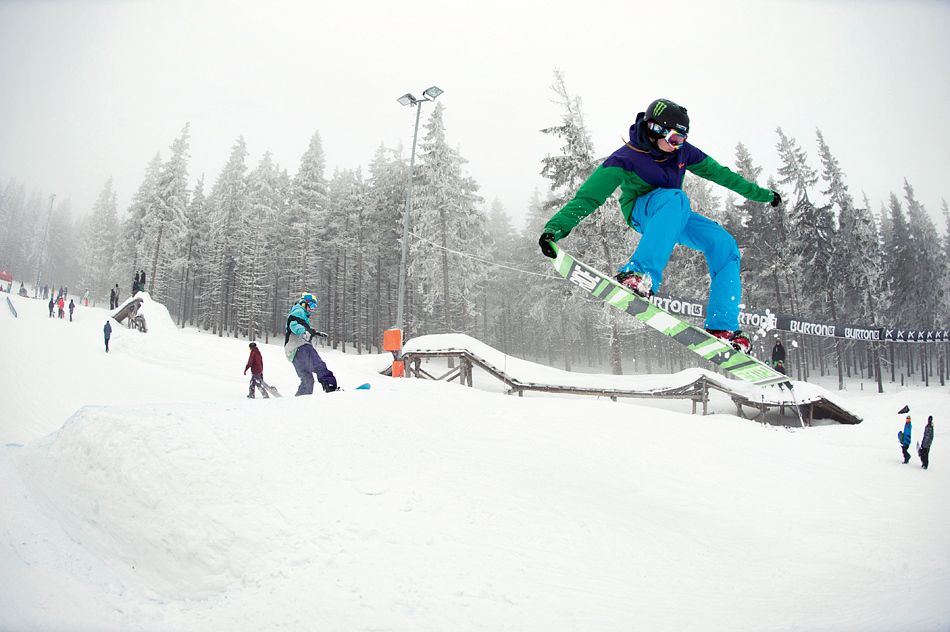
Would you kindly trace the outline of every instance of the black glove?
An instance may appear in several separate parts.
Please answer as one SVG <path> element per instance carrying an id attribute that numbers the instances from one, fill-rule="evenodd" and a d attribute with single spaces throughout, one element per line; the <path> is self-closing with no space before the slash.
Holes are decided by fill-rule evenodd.
<path id="1" fill-rule="evenodd" d="M 772 191 L 773 197 L 770 203 L 771 207 L 776 207 L 780 205 L 782 201 L 780 194 L 776 191 Z"/>
<path id="2" fill-rule="evenodd" d="M 328 336 L 329 335 L 324 332 L 313 330 L 311 330 L 310 333 L 309 341 L 313 342 L 313 339 L 318 337 L 327 338 Z"/>
<path id="3" fill-rule="evenodd" d="M 556 258 L 557 255 L 552 245 L 555 241 L 553 233 L 545 232 L 540 237 L 539 242 L 538 242 L 542 253 L 547 257 L 552 258 Z"/>
<path id="4" fill-rule="evenodd" d="M 322 384 L 323 391 L 327 393 L 336 391 L 341 390 L 335 383 L 328 383 L 330 382 Z"/>

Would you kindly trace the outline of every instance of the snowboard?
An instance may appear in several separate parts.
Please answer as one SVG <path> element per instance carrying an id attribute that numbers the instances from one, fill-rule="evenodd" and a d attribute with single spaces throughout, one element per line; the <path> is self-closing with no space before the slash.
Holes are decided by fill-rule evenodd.
<path id="1" fill-rule="evenodd" d="M 553 264 L 558 273 L 569 282 L 585 290 L 594 297 L 621 311 L 626 312 L 645 324 L 682 345 L 703 358 L 713 363 L 741 380 L 759 386 L 777 385 L 791 389 L 792 385 L 788 377 L 757 359 L 733 348 L 730 344 L 713 336 L 704 330 L 670 313 L 618 283 L 613 277 L 579 261 L 555 244 L 552 244 L 557 254 Z"/>
<path id="2" fill-rule="evenodd" d="M 262 380 L 261 384 L 269 395 L 271 397 L 279 398 L 282 397 L 278 390 L 273 386 L 268 384 Z"/>

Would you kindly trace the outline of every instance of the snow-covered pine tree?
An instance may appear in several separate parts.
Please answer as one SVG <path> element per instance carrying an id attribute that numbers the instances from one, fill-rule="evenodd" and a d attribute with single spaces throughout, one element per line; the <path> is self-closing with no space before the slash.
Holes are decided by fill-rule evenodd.
<path id="1" fill-rule="evenodd" d="M 236 274 L 240 243 L 240 233 L 246 210 L 246 159 L 248 152 L 242 135 L 234 144 L 228 161 L 216 181 L 208 200 L 212 216 L 211 276 L 207 298 L 211 305 L 210 329 L 222 337 L 225 331 L 235 332 L 234 312 L 236 308 L 234 297 L 237 281 Z"/>
<path id="2" fill-rule="evenodd" d="M 0 195 L 0 267 L 9 270 L 17 279 L 33 281 L 28 268 L 28 257 L 27 247 L 36 217 L 27 213 L 25 189 L 22 183 L 18 183 L 14 178 L 10 178 Z"/>
<path id="3" fill-rule="evenodd" d="M 916 247 L 900 202 L 895 194 L 891 192 L 888 210 L 888 224 L 889 232 L 885 237 L 884 247 L 885 277 L 889 292 L 889 300 L 886 310 L 891 322 L 903 327 L 911 327 L 916 326 L 918 309 L 914 302 L 918 289 L 915 251 Z"/>
<path id="4" fill-rule="evenodd" d="M 419 322 L 423 330 L 434 332 L 462 330 L 475 308 L 472 298 L 477 295 L 476 289 L 484 280 L 484 266 L 466 257 L 453 255 L 453 251 L 467 253 L 483 252 L 487 246 L 486 217 L 478 208 L 477 183 L 463 172 L 464 158 L 447 143 L 443 117 L 445 106 L 438 102 L 430 115 L 421 147 L 417 182 L 410 228 L 414 234 L 411 263 L 409 267 L 410 285 L 418 291 L 421 307 L 409 322 Z"/>
<path id="5" fill-rule="evenodd" d="M 57 203 L 52 214 L 49 228 L 48 251 L 48 262 L 49 278 L 59 287 L 69 288 L 72 295 L 77 292 L 80 279 L 78 256 L 78 250 L 72 246 L 80 241 L 80 234 L 78 226 L 73 217 L 70 200 L 66 199 Z"/>
<path id="6" fill-rule="evenodd" d="M 523 238 L 514 228 L 511 218 L 498 198 L 494 198 L 491 204 L 488 216 L 489 250 L 483 255 L 503 266 L 493 270 L 487 281 L 483 295 L 481 308 L 483 317 L 479 338 L 509 354 L 511 350 L 511 333 L 510 329 L 511 307 L 517 296 L 511 289 L 522 285 L 523 273 L 516 272 L 519 264 L 518 257 L 518 247 Z"/>
<path id="7" fill-rule="evenodd" d="M 145 231 L 146 266 L 149 271 L 147 289 L 154 298 L 165 303 L 171 313 L 177 313 L 177 272 L 180 268 L 181 239 L 185 207 L 188 201 L 188 158 L 190 123 L 186 123 L 180 134 L 170 146 L 171 154 L 160 170 L 155 192 L 155 204 L 150 207 L 144 219 Z"/>
<path id="8" fill-rule="evenodd" d="M 113 181 L 110 176 L 103 187 L 84 226 L 82 241 L 80 268 L 82 272 L 80 287 L 83 291 L 89 290 L 91 298 L 104 303 L 114 284 L 111 280 L 112 267 L 116 244 L 116 238 L 118 230 L 118 223 L 116 193 L 113 188 Z"/>
<path id="9" fill-rule="evenodd" d="M 269 311 L 269 330 L 282 341 L 285 327 L 285 319 L 288 311 L 287 298 L 290 292 L 288 279 L 289 273 L 289 263 L 293 256 L 292 246 L 293 238 L 290 228 L 291 217 L 290 202 L 292 187 L 292 180 L 286 169 L 280 168 L 276 181 L 276 197 L 278 201 L 274 214 L 264 230 L 264 235 L 266 242 L 268 284 L 270 288 Z"/>
<path id="10" fill-rule="evenodd" d="M 239 254 L 236 259 L 237 269 L 236 274 L 235 297 L 238 332 L 251 340 L 260 339 L 263 333 L 266 321 L 265 315 L 270 297 L 266 227 L 276 219 L 281 203 L 278 170 L 268 150 L 258 165 L 247 177 L 246 212 L 238 232 L 239 242 Z"/>
<path id="11" fill-rule="evenodd" d="M 122 288 L 129 288 L 122 294 L 127 297 L 131 294 L 134 274 L 144 266 L 143 241 L 146 229 L 145 219 L 156 202 L 158 180 L 162 164 L 160 153 L 156 153 L 146 168 L 142 183 L 134 195 L 126 217 L 121 223 L 119 241 L 116 248 L 112 274 Z"/>
<path id="12" fill-rule="evenodd" d="M 324 318 L 334 347 L 342 343 L 342 350 L 346 351 L 348 342 L 353 342 L 361 353 L 365 342 L 362 338 L 365 329 L 361 307 L 364 294 L 364 275 L 363 264 L 365 241 L 364 220 L 366 215 L 367 189 L 360 170 L 335 170 L 329 184 L 327 209 L 331 209 L 326 218 L 327 236 L 321 247 L 327 266 L 325 280 L 327 303 L 319 317 Z"/>
<path id="13" fill-rule="evenodd" d="M 381 144 L 377 149 L 369 166 L 367 213 L 367 252 L 371 253 L 367 262 L 370 278 L 368 289 L 373 323 L 370 328 L 377 333 L 389 328 L 395 323 L 401 248 L 401 230 L 406 200 L 406 187 L 408 172 L 408 162 L 399 151 L 390 150 Z"/>
<path id="14" fill-rule="evenodd" d="M 791 251 L 799 256 L 801 262 L 798 271 L 800 282 L 799 291 L 815 315 L 825 314 L 827 307 L 835 302 L 830 298 L 834 290 L 832 282 L 830 265 L 832 260 L 835 236 L 834 219 L 829 206 L 816 206 L 810 198 L 809 191 L 818 181 L 818 173 L 807 164 L 807 156 L 795 140 L 788 137 L 778 128 L 779 141 L 777 148 L 782 165 L 778 170 L 781 183 L 793 187 L 794 209 L 791 221 Z"/>
<path id="15" fill-rule="evenodd" d="M 913 248 L 914 265 L 916 274 L 914 294 L 903 297 L 916 304 L 917 308 L 916 326 L 926 329 L 934 329 L 946 314 L 939 311 L 940 301 L 939 291 L 943 280 L 947 274 L 947 260 L 941 256 L 942 249 L 935 225 L 923 205 L 916 199 L 913 188 L 905 177 L 904 182 L 905 200 L 907 204 L 908 228 Z"/>
<path id="16" fill-rule="evenodd" d="M 950 210 L 946 199 L 941 199 L 941 211 L 944 222 L 944 228 L 945 232 L 942 241 L 942 257 L 944 262 L 950 262 Z M 941 289 L 943 294 L 942 298 L 943 300 L 939 313 L 943 314 L 943 322 L 937 323 L 937 327 L 945 328 L 950 326 L 950 274 L 943 276 Z"/>
<path id="17" fill-rule="evenodd" d="M 323 266 L 326 262 L 321 245 L 330 233 L 326 223 L 328 216 L 327 200 L 328 196 L 328 187 L 325 175 L 326 162 L 319 132 L 314 132 L 307 149 L 302 156 L 299 170 L 294 178 L 290 200 L 291 208 L 291 228 L 293 239 L 291 251 L 296 258 L 288 263 L 290 278 L 288 304 L 298 301 L 302 292 L 313 292 L 321 301 L 329 289 L 321 287 Z"/>
<path id="18" fill-rule="evenodd" d="M 828 188 L 823 193 L 827 196 L 838 219 L 837 237 L 831 264 L 831 281 L 838 288 L 837 296 L 843 308 L 835 306 L 838 316 L 852 319 L 856 322 L 873 322 L 874 316 L 873 298 L 877 281 L 879 259 L 876 228 L 868 208 L 857 208 L 844 180 L 844 174 L 837 160 L 832 154 L 819 129 L 817 137 L 822 170 L 822 178 Z"/>
<path id="19" fill-rule="evenodd" d="M 180 285 L 181 309 L 178 315 L 179 326 L 184 327 L 186 321 L 196 322 L 197 312 L 206 305 L 195 305 L 195 298 L 209 279 L 208 269 L 210 234 L 210 220 L 204 190 L 204 174 L 197 181 L 185 211 L 182 241 L 183 247 L 181 261 Z"/>

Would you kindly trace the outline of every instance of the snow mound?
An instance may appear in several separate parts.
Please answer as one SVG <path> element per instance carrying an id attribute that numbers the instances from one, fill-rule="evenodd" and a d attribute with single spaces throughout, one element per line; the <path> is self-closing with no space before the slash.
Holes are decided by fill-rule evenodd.
<path id="1" fill-rule="evenodd" d="M 225 408 L 217 415 L 205 408 L 197 411 L 194 406 L 167 406 L 160 412 L 150 408 L 116 410 L 100 407 L 85 407 L 72 416 L 56 434 L 25 447 L 18 456 L 24 481 L 49 512 L 59 516 L 64 533 L 111 567 L 120 576 L 139 575 L 156 593 L 175 598 L 200 598 L 219 592 L 242 576 L 250 561 L 263 555 L 260 532 L 281 533 L 281 526 L 274 515 L 262 511 L 267 495 L 254 476 L 250 476 L 242 458 L 253 459 L 253 454 L 237 454 L 220 438 L 233 430 Z M 249 506 L 256 506 L 255 521 L 244 521 Z"/>

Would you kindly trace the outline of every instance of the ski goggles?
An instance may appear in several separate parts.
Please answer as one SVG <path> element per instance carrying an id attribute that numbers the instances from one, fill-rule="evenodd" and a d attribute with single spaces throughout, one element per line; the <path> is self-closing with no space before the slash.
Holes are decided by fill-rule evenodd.
<path id="1" fill-rule="evenodd" d="M 678 147 L 685 143 L 688 134 L 672 129 L 668 129 L 654 122 L 648 123 L 648 128 L 658 140 L 661 138 L 665 139 L 671 146 Z"/>

